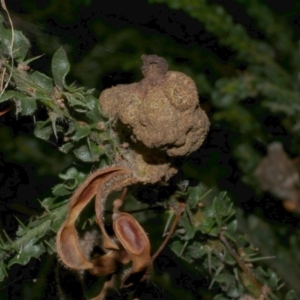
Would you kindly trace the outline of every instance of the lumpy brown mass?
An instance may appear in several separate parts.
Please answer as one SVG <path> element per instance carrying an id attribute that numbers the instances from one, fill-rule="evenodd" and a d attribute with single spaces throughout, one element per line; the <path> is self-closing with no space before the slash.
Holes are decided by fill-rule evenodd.
<path id="1" fill-rule="evenodd" d="M 168 65 L 164 59 L 155 55 L 142 55 L 143 62 L 142 71 L 144 78 L 140 82 L 126 85 L 118 85 L 103 91 L 100 97 L 100 103 L 103 111 L 111 117 L 115 117 L 131 131 L 131 140 L 143 143 L 148 149 L 155 149 L 164 152 L 169 156 L 185 156 L 198 149 L 203 142 L 209 128 L 209 121 L 204 111 L 200 108 L 197 90 L 194 81 L 188 76 L 180 72 L 172 71 L 168 71 Z"/>

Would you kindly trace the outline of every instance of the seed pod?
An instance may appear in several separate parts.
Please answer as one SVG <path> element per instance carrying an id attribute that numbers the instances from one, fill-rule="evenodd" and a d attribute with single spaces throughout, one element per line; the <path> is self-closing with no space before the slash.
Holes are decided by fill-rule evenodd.
<path id="1" fill-rule="evenodd" d="M 152 271 L 152 262 L 150 254 L 150 243 L 147 235 L 141 226 L 134 217 L 127 213 L 121 212 L 115 212 L 113 216 L 113 228 L 116 236 L 128 254 L 129 257 L 132 262 L 132 267 L 130 271 L 123 280 L 123 287 L 127 287 L 147 279 Z"/>
<path id="2" fill-rule="evenodd" d="M 93 264 L 85 257 L 80 248 L 77 233 L 75 226 L 75 221 L 81 212 L 95 195 L 100 186 L 104 184 L 108 177 L 129 174 L 132 170 L 119 166 L 102 169 L 96 172 L 87 178 L 83 184 L 77 189 L 71 198 L 69 203 L 67 216 L 65 221 L 58 232 L 56 242 L 58 256 L 66 266 L 72 269 L 79 270 L 89 269 L 93 268 Z M 110 239 L 105 230 L 101 231 L 106 244 L 110 248 L 119 249 L 117 245 Z"/>

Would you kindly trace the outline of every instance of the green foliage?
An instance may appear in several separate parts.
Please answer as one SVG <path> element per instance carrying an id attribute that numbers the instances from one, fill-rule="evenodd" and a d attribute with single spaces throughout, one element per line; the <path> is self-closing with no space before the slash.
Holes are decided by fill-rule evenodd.
<path id="1" fill-rule="evenodd" d="M 18 31 L 15 31 L 12 37 L 12 31 L 9 29 L 4 28 L 4 26 L 0 26 L 0 33 L 2 41 L 0 47 L 0 51 L 3 55 L 8 57 L 12 56 L 16 61 L 17 63 L 21 63 L 25 61 L 24 60 L 26 56 L 30 46 L 30 43 L 28 39 L 24 36 L 22 32 Z M 0 21 L 2 24 L 4 20 L 2 16 L 0 16 Z M 11 45 L 12 41 L 14 46 L 11 50 Z"/>
<path id="2" fill-rule="evenodd" d="M 114 153 L 114 143 L 107 132 L 110 122 L 100 111 L 98 101 L 92 94 L 91 90 L 86 91 L 73 85 L 68 85 L 65 78 L 70 70 L 70 66 L 64 48 L 59 48 L 53 57 L 52 64 L 53 79 L 37 71 L 28 70 L 27 63 L 33 60 L 24 61 L 29 47 L 29 42 L 21 32 L 14 31 L 14 37 L 13 44 L 11 44 L 11 31 L 1 26 L 1 54 L 9 60 L 1 63 L 10 71 L 11 76 L 7 77 L 7 88 L 1 92 L 0 102 L 4 103 L 9 101 L 14 104 L 16 116 L 38 116 L 38 112 L 41 106 L 47 110 L 48 119 L 36 120 L 34 130 L 34 135 L 42 140 L 49 141 L 57 139 L 59 134 L 63 134 L 65 142 L 59 149 L 64 153 L 73 152 L 78 159 L 84 162 L 99 162 L 101 158 L 100 166 L 110 162 Z M 0 238 L 0 258 L 1 262 L 0 275 L 0 281 L 4 280 L 8 269 L 16 264 L 25 265 L 33 258 L 38 258 L 44 253 L 53 254 L 55 246 L 55 235 L 65 217 L 67 206 L 66 201 L 72 192 L 87 175 L 74 168 L 69 168 L 66 173 L 59 175 L 63 181 L 52 188 L 53 197 L 42 200 L 41 204 L 45 211 L 42 215 L 34 218 L 25 225 L 20 221 L 15 240 L 11 240 L 7 234 L 5 238 Z M 9 58 L 15 59 L 19 64 L 15 67 L 10 63 Z M 10 49 L 13 45 L 12 55 Z"/>
<path id="3" fill-rule="evenodd" d="M 274 293 L 270 294 L 271 299 L 279 299 L 276 293 L 282 286 L 275 272 L 269 269 L 265 269 L 260 266 L 254 266 L 258 260 L 264 260 L 264 258 L 259 256 L 259 252 L 251 244 L 247 236 L 237 232 L 237 221 L 232 201 L 228 197 L 224 191 L 213 196 L 206 192 L 203 186 L 200 184 L 196 186 L 189 188 L 186 195 L 186 204 L 185 211 L 181 217 L 180 222 L 180 227 L 177 231 L 176 236 L 170 246 L 173 252 L 194 267 L 196 271 L 204 275 L 209 281 L 209 289 L 218 290 L 218 295 L 213 299 L 237 299 L 246 293 L 250 293 L 258 297 L 260 293 L 259 289 L 243 271 L 240 267 L 240 263 L 231 255 L 238 250 L 240 260 L 245 264 L 260 283 L 268 286 Z M 296 294 L 292 291 L 289 291 L 285 298 L 292 297 Z"/>
<path id="4" fill-rule="evenodd" d="M 239 23 L 234 15 L 222 1 L 188 0 L 150 0 L 149 8 L 155 3 L 175 17 L 177 12 L 199 25 L 197 35 L 209 33 L 216 41 L 210 48 L 202 45 L 183 45 L 162 33 L 150 33 L 126 26 L 120 29 L 108 25 L 96 18 L 93 23 L 95 37 L 102 42 L 97 43 L 79 58 L 75 54 L 78 45 L 68 46 L 68 56 L 63 48 L 59 48 L 53 55 L 50 71 L 47 75 L 35 70 L 26 70 L 26 66 L 42 59 L 38 57 L 28 59 L 29 41 L 20 31 L 14 31 L 13 48 L 11 53 L 12 32 L 0 23 L 0 35 L 1 73 L 9 83 L 1 93 L 0 105 L 12 105 L 16 118 L 26 117 L 33 121 L 35 137 L 56 145 L 66 158 L 69 154 L 76 164 L 60 175 L 60 182 L 53 187 L 51 196 L 41 197 L 42 214 L 31 217 L 24 225 L 21 221 L 15 237 L 2 236 L 0 242 L 0 281 L 5 279 L 11 268 L 29 263 L 32 258 L 38 258 L 45 254 L 51 255 L 54 251 L 55 235 L 64 218 L 68 200 L 73 191 L 87 176 L 91 167 L 97 168 L 111 164 L 118 147 L 118 141 L 110 135 L 110 121 L 101 111 L 94 91 L 81 88 L 81 84 L 93 89 L 104 75 L 115 70 L 132 73 L 134 78 L 138 78 L 139 58 L 142 53 L 152 53 L 164 56 L 172 69 L 185 72 L 194 79 L 211 118 L 213 130 L 209 142 L 213 147 L 204 150 L 204 157 L 200 166 L 188 161 L 183 169 L 187 175 L 198 179 L 202 183 L 190 188 L 185 192 L 177 191 L 175 198 L 184 199 L 186 206 L 179 222 L 179 227 L 169 245 L 179 260 L 187 262 L 196 276 L 203 274 L 207 282 L 197 296 L 218 299 L 237 299 L 245 293 L 258 297 L 260 291 L 244 272 L 223 241 L 224 238 L 257 280 L 271 288 L 270 299 L 298 299 L 298 294 L 289 288 L 300 291 L 298 283 L 300 259 L 298 253 L 300 242 L 297 216 L 277 218 L 273 201 L 261 194 L 253 173 L 263 154 L 261 150 L 274 140 L 285 142 L 285 147 L 291 156 L 298 156 L 300 143 L 299 127 L 300 93 L 298 76 L 300 64 L 300 55 L 293 30 L 285 18 L 274 12 L 270 6 L 260 0 L 235 0 L 232 4 L 237 5 L 251 20 L 261 36 L 253 38 L 252 29 Z M 50 9 L 41 15 L 57 14 L 62 19 L 76 19 L 77 7 L 93 5 L 93 1 L 82 0 L 61 9 L 61 3 L 52 0 Z M 232 57 L 225 63 L 213 49 L 215 45 L 229 49 Z M 57 42 L 44 42 L 44 49 L 39 51 L 50 54 L 50 49 L 57 46 Z M 245 201 L 254 202 L 254 208 L 245 213 L 240 204 Z M 227 188 L 232 177 L 234 187 L 227 193 L 218 191 L 215 187 Z M 214 135 L 216 129 L 222 129 L 220 142 Z M 81 80 L 80 84 L 68 84 L 71 77 Z M 241 183 L 247 184 L 248 190 L 238 193 Z M 156 236 L 155 229 L 150 227 L 148 236 Z M 147 213 L 142 214 L 142 219 L 151 219 Z M 270 117 L 277 119 L 274 123 L 267 123 Z M 165 202 L 174 206 L 172 197 Z M 169 21 L 183 25 L 179 19 Z M 39 16 L 39 9 L 31 14 Z M 259 252 L 252 244 L 259 245 Z M 210 194 L 205 186 L 210 186 Z M 233 170 L 232 163 L 237 165 Z"/>
<path id="5" fill-rule="evenodd" d="M 84 162 L 98 162 L 101 156 L 107 161 L 112 161 L 114 143 L 106 132 L 110 123 L 106 117 L 100 112 L 98 101 L 93 95 L 91 90 L 86 91 L 82 88 L 78 88 L 74 84 L 68 85 L 65 79 L 70 70 L 70 66 L 65 52 L 63 48 L 58 49 L 54 55 L 52 61 L 52 68 L 53 80 L 49 77 L 37 71 L 28 71 L 23 68 L 27 66 L 27 62 L 24 62 L 28 48 L 28 40 L 21 34 L 17 30 L 15 36 L 18 42 L 13 44 L 14 49 L 22 49 L 22 56 L 15 50 L 18 66 L 14 67 L 5 61 L 3 64 L 12 73 L 11 83 L 16 85 L 18 91 L 7 89 L 1 94 L 0 102 L 13 101 L 16 108 L 16 115 L 34 115 L 38 107 L 37 104 L 44 106 L 48 111 L 48 119 L 36 121 L 34 132 L 35 136 L 47 141 L 55 138 L 56 140 L 61 133 L 65 142 L 60 148 L 62 152 L 67 153 L 72 151 L 76 157 Z M 2 45 L 7 45 L 2 49 L 4 55 L 9 56 L 9 52 L 10 34 L 3 35 L 3 41 Z"/>
<path id="6" fill-rule="evenodd" d="M 52 254 L 55 250 L 55 236 L 65 217 L 67 209 L 67 201 L 70 196 L 76 187 L 86 178 L 87 174 L 79 171 L 75 168 L 71 167 L 59 176 L 63 181 L 52 188 L 53 196 L 45 199 L 40 203 L 45 212 L 40 216 L 38 216 L 29 221 L 26 225 L 19 221 L 19 227 L 16 233 L 16 239 L 12 240 L 7 236 L 6 242 L 0 238 L 0 258 L 1 262 L 0 277 L 0 281 L 4 280 L 7 270 L 8 269 L 15 264 L 25 265 L 33 258 L 38 258 L 44 253 Z"/>

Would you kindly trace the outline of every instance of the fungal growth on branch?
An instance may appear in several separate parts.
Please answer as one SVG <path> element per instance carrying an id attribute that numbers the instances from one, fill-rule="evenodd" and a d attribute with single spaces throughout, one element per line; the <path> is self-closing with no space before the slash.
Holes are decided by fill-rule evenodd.
<path id="1" fill-rule="evenodd" d="M 197 90 L 194 81 L 189 77 L 181 72 L 169 71 L 165 59 L 156 55 L 142 55 L 143 65 L 141 69 L 144 77 L 140 82 L 124 85 L 118 85 L 103 91 L 100 97 L 100 104 L 103 112 L 116 119 L 116 125 L 115 129 L 120 139 L 130 143 L 130 150 L 126 149 L 122 153 L 125 159 L 136 172 L 139 177 L 147 177 L 150 182 L 167 181 L 177 170 L 170 162 L 172 158 L 186 156 L 198 149 L 204 140 L 209 128 L 209 121 L 204 111 L 200 108 Z"/>
<path id="2" fill-rule="evenodd" d="M 155 55 L 142 55 L 143 62 L 142 71 L 144 79 L 137 83 L 126 85 L 119 85 L 104 91 L 100 97 L 100 103 L 103 111 L 114 120 L 110 133 L 120 146 L 114 161 L 115 165 L 97 171 L 86 179 L 76 190 L 70 200 L 65 221 L 58 232 L 56 242 L 57 252 L 63 264 L 69 269 L 79 271 L 85 270 L 91 274 L 105 278 L 105 282 L 99 294 L 94 300 L 100 300 L 104 298 L 108 290 L 114 287 L 115 278 L 123 267 L 130 263 L 132 267 L 123 274 L 120 287 L 125 288 L 132 288 L 141 282 L 145 282 L 151 274 L 154 260 L 172 235 L 180 215 L 184 208 L 184 203 L 180 204 L 172 229 L 156 252 L 151 256 L 151 249 L 149 237 L 135 218 L 128 213 L 119 210 L 123 205 L 128 187 L 137 184 L 164 183 L 177 172 L 177 167 L 173 162 L 175 157 L 183 157 L 198 149 L 203 142 L 209 127 L 209 122 L 206 115 L 199 105 L 198 96 L 195 84 L 192 79 L 182 73 L 168 70 L 168 65 L 164 59 Z M 102 242 L 101 247 L 104 254 L 94 256 L 83 250 L 76 228 L 76 220 L 84 209 L 91 202 L 95 198 L 95 214 Z M 113 202 L 113 210 L 112 221 L 113 233 L 107 234 L 104 212 L 106 200 L 111 193 L 123 190 L 121 197 Z"/>

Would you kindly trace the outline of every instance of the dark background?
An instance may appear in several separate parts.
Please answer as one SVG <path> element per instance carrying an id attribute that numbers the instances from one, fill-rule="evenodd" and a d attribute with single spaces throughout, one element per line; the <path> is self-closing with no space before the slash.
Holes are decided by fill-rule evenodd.
<path id="1" fill-rule="evenodd" d="M 195 79 L 200 96 L 201 105 L 206 111 L 212 122 L 211 129 L 202 148 L 185 161 L 182 171 L 184 177 L 201 181 L 209 187 L 217 187 L 221 190 L 227 190 L 234 201 L 241 218 L 240 230 L 248 233 L 263 251 L 265 255 L 277 255 L 281 258 L 264 262 L 273 268 L 286 284 L 286 288 L 292 288 L 300 292 L 298 282 L 299 274 L 299 257 L 295 262 L 293 271 L 287 268 L 285 262 L 298 253 L 299 239 L 299 215 L 285 211 L 280 200 L 267 193 L 262 194 L 241 167 L 242 160 L 246 155 L 239 156 L 236 152 L 237 147 L 248 139 L 259 157 L 265 156 L 267 144 L 275 139 L 281 141 L 290 157 L 295 158 L 299 155 L 299 138 L 283 120 L 285 116 L 257 106 L 258 99 L 246 99 L 243 104 L 247 111 L 259 111 L 257 117 L 263 139 L 251 138 L 239 127 L 232 126 L 230 121 L 218 120 L 215 115 L 219 110 L 211 99 L 215 83 L 224 77 L 233 77 L 249 69 L 249 63 L 241 60 L 233 49 L 220 43 L 218 38 L 207 30 L 205 25 L 181 10 L 173 10 L 164 4 L 150 4 L 146 1 L 51 1 L 16 0 L 8 1 L 7 5 L 12 14 L 14 26 L 28 37 L 32 44 L 30 56 L 45 55 L 31 64 L 32 68 L 38 70 L 51 76 L 50 66 L 53 53 L 62 45 L 67 52 L 71 67 L 71 72 L 68 76 L 68 81 L 89 88 L 94 88 L 96 97 L 104 89 L 120 83 L 130 83 L 141 79 L 140 67 L 142 54 L 156 54 L 165 58 L 172 69 L 185 72 Z M 54 144 L 47 144 L 32 137 L 33 123 L 31 117 L 17 118 L 12 112 L 0 118 L 1 153 L 0 160 L 0 174 L 1 190 L 0 209 L 1 217 L 0 228 L 13 237 L 17 226 L 16 216 L 25 223 L 30 216 L 43 212 L 38 201 L 50 194 L 51 188 L 57 181 L 57 174 L 74 162 L 72 157 L 62 155 Z M 56 257 L 52 256 L 31 261 L 27 267 L 13 266 L 10 273 L 10 279 L 0 291 L 10 296 L 6 299 L 27 299 L 26 295 L 34 289 L 34 295 L 30 294 L 30 299 L 55 299 L 56 289 L 54 282 L 53 265 Z M 288 27 L 292 33 L 292 39 L 295 45 L 300 37 L 300 1 L 263 1 L 276 17 Z M 241 24 L 252 38 L 258 41 L 266 41 L 266 34 L 248 14 L 246 1 L 210 1 L 211 4 L 219 4 L 231 15 L 235 23 Z M 287 57 L 279 52 L 276 61 L 288 71 L 294 72 L 292 64 Z M 270 235 L 270 245 L 263 244 L 264 235 L 259 232 L 263 227 Z M 187 270 L 188 282 L 196 282 L 200 279 Z M 191 289 L 189 284 L 180 281 L 182 292 Z M 175 258 L 166 250 L 165 256 L 170 257 L 170 265 L 174 264 Z M 261 224 L 257 227 L 248 228 L 251 221 Z M 274 41 L 268 41 L 272 46 L 276 46 Z M 242 221 L 246 216 L 248 223 Z M 170 266 L 166 266 L 166 270 L 170 270 Z M 38 284 L 34 284 L 38 278 Z"/>

